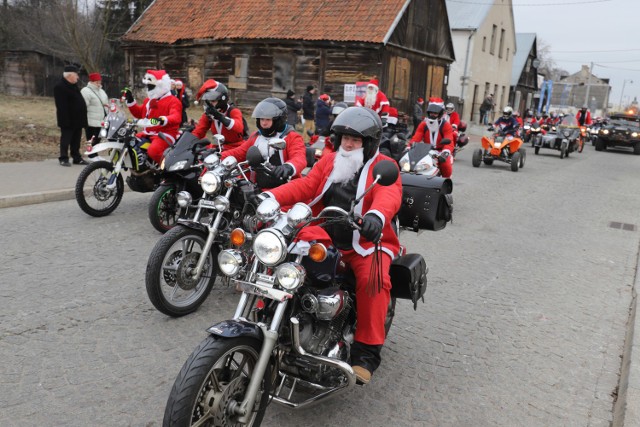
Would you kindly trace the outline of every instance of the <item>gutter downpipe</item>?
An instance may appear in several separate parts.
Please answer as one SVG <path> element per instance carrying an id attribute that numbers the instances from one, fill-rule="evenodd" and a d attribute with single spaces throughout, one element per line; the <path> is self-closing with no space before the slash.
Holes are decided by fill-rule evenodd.
<path id="1" fill-rule="evenodd" d="M 464 73 L 462 77 L 462 83 L 461 94 L 460 98 L 463 102 L 462 110 L 462 114 L 464 114 L 465 104 L 465 89 L 468 84 L 468 70 L 470 50 L 471 40 L 477 29 L 475 28 L 471 30 L 471 31 L 468 37 L 464 69 Z"/>

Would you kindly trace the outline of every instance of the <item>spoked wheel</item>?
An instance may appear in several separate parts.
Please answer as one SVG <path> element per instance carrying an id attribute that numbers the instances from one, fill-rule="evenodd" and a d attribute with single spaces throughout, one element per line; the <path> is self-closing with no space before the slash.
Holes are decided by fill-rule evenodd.
<path id="1" fill-rule="evenodd" d="M 217 261 L 217 251 L 214 246 L 206 255 L 206 260 L 199 280 L 194 277 L 196 267 L 206 242 L 206 234 L 183 226 L 178 225 L 165 234 L 156 244 L 152 251 L 148 261 L 145 279 L 147 292 L 151 302 L 160 312 L 173 317 L 178 317 L 194 312 L 205 300 L 209 294 L 215 282 Z"/>
<path id="2" fill-rule="evenodd" d="M 171 184 L 169 185 L 161 185 L 155 190 L 150 200 L 148 208 L 149 220 L 155 229 L 163 233 L 169 230 L 175 226 L 180 215 L 181 210 L 177 203 L 176 192 L 176 187 Z"/>
<path id="3" fill-rule="evenodd" d="M 78 177 L 75 188 L 75 196 L 78 204 L 83 211 L 88 214 L 95 217 L 100 217 L 108 215 L 114 211 L 121 201 L 124 191 L 124 181 L 121 174 L 113 175 L 113 164 L 107 161 L 98 161 L 89 164 L 83 169 Z"/>
<path id="4" fill-rule="evenodd" d="M 261 346 L 261 342 L 254 338 L 244 337 L 229 339 L 221 339 L 210 336 L 197 347 L 183 366 L 172 388 L 165 410 L 163 427 L 210 426 L 237 426 L 239 416 L 235 410 L 239 408 L 245 397 L 249 382 L 254 372 Z M 268 365 L 253 406 L 248 408 L 250 412 L 249 422 L 243 426 L 259 426 L 264 416 L 270 392 L 271 365 Z"/>

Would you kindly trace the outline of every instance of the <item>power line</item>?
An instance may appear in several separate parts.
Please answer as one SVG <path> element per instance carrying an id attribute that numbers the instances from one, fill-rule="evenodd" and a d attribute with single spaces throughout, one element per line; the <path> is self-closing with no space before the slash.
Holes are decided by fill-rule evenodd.
<path id="1" fill-rule="evenodd" d="M 527 7 L 531 6 L 535 7 L 542 6 L 551 6 L 574 5 L 581 5 L 593 3 L 601 3 L 613 1 L 614 0 L 588 0 L 564 2 L 542 3 L 535 3 L 507 4 L 494 4 L 494 2 L 484 2 L 461 0 L 448 0 L 448 2 L 455 3 L 467 4 L 476 5 L 487 5 L 506 6 L 521 7 L 519 6 Z"/>
<path id="2" fill-rule="evenodd" d="M 577 50 L 567 51 L 549 50 L 550 53 L 597 53 L 618 52 L 623 52 L 640 51 L 640 49 L 618 49 L 620 50 L 613 49 L 609 49 L 607 50 Z"/>

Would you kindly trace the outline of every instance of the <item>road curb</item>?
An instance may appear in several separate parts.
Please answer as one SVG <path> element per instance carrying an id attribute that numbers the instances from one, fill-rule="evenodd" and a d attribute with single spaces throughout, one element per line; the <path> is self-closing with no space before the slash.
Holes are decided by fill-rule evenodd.
<path id="1" fill-rule="evenodd" d="M 640 342 L 635 337 L 635 330 L 640 330 L 640 317 L 636 316 L 637 310 L 637 292 L 640 282 L 640 247 L 637 256 L 635 278 L 632 293 L 632 298 L 629 315 L 627 333 L 625 338 L 625 342 L 622 359 L 617 399 L 613 409 L 613 420 L 611 425 L 614 427 L 640 427 Z"/>
<path id="2" fill-rule="evenodd" d="M 47 202 L 62 201 L 69 200 L 75 198 L 75 189 L 65 189 L 63 190 L 53 190 L 40 192 L 6 196 L 0 196 L 0 208 L 16 207 Z"/>

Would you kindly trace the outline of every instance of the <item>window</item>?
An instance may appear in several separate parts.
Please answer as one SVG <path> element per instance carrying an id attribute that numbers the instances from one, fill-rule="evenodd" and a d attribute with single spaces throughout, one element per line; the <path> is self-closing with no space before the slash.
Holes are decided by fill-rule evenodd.
<path id="1" fill-rule="evenodd" d="M 291 54 L 275 54 L 273 58 L 273 78 L 272 91 L 285 93 L 289 89 L 294 88 L 294 81 L 295 59 Z"/>
<path id="2" fill-rule="evenodd" d="M 501 32 L 499 46 L 499 50 L 498 54 L 501 59 L 503 55 L 504 46 L 504 42 L 505 30 L 501 28 Z"/>
<path id="3" fill-rule="evenodd" d="M 494 55 L 495 53 L 495 46 L 496 40 L 497 26 L 493 24 L 492 31 L 490 45 L 490 54 Z"/>
<path id="4" fill-rule="evenodd" d="M 486 44 L 487 38 L 485 37 L 487 36 L 483 37 L 482 42 L 482 51 L 485 52 L 486 50 Z"/>

